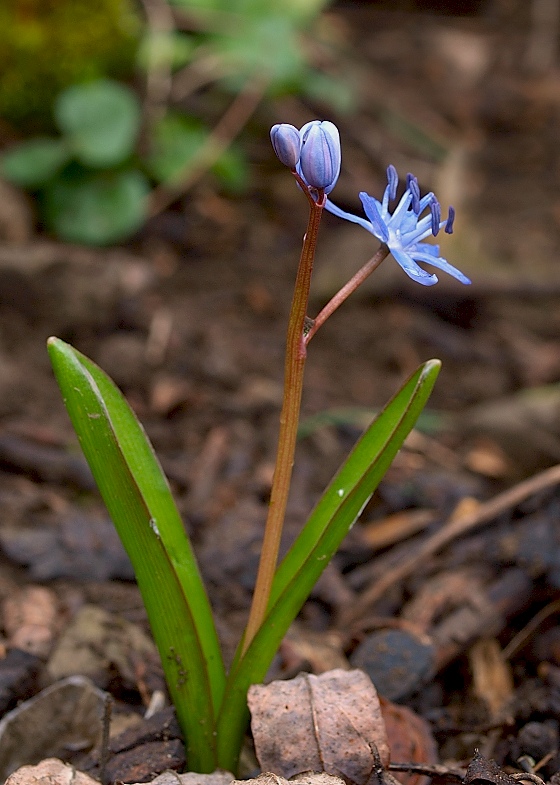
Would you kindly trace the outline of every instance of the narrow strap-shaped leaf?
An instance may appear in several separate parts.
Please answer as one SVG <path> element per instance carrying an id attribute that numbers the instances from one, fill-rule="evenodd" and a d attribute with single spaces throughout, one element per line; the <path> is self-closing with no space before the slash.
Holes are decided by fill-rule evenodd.
<path id="1" fill-rule="evenodd" d="M 323 570 L 322 560 L 330 561 L 348 531 L 359 516 L 421 413 L 433 388 L 441 367 L 440 360 L 431 360 L 422 365 L 395 395 L 366 431 L 323 494 L 297 538 L 277 569 L 269 603 L 271 608 L 297 574 L 300 587 L 301 573 L 304 567 L 318 574 L 311 585 L 310 590 Z M 318 560 L 315 570 L 310 569 L 309 559 Z"/>
<path id="2" fill-rule="evenodd" d="M 119 534 L 131 560 L 165 670 L 169 688 L 186 738 L 189 765 L 192 770 L 213 771 L 216 767 L 215 718 L 223 695 L 225 674 L 211 610 L 194 555 L 165 477 L 145 433 L 122 395 L 109 378 L 89 359 L 59 339 L 51 338 L 48 344 L 51 361 L 69 414 L 90 467 Z"/>
<path id="3" fill-rule="evenodd" d="M 269 608 L 264 622 L 244 655 L 240 658 L 239 649 L 227 682 L 222 711 L 218 718 L 219 764 L 225 767 L 235 764 L 235 752 L 239 746 L 247 719 L 246 696 L 248 686 L 263 679 L 271 661 L 289 626 L 305 602 L 317 580 L 367 503 L 417 419 L 431 392 L 440 368 L 440 361 L 432 360 L 421 366 L 387 405 L 365 432 L 319 501 L 300 534 L 279 566 L 274 580 Z"/>

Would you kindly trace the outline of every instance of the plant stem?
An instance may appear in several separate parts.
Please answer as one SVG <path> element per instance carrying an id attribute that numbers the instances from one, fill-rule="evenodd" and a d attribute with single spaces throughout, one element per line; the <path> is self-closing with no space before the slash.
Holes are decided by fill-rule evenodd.
<path id="1" fill-rule="evenodd" d="M 389 253 L 389 248 L 383 243 L 374 256 L 367 261 L 360 269 L 331 299 L 323 308 L 313 321 L 310 329 L 307 331 L 303 340 L 306 347 L 312 338 L 318 330 L 332 314 L 365 280 L 381 263 L 385 259 Z"/>
<path id="2" fill-rule="evenodd" d="M 310 205 L 310 212 L 296 279 L 287 332 L 284 389 L 276 462 L 268 513 L 253 599 L 241 653 L 245 652 L 265 618 L 274 574 L 276 567 L 292 473 L 302 392 L 306 350 L 304 339 L 304 330 L 317 236 L 325 198 L 320 191 L 316 202 L 303 183 Z"/>

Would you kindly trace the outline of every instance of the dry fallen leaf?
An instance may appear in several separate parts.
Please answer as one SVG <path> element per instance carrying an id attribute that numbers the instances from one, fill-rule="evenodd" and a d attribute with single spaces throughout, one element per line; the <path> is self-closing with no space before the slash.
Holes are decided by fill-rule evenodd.
<path id="1" fill-rule="evenodd" d="M 50 785 L 99 785 L 99 783 L 88 775 L 84 773 L 77 771 L 72 767 L 55 758 L 50 758 L 42 761 L 38 764 L 34 766 L 23 766 L 16 771 L 7 778 L 5 785 L 45 785 L 46 782 Z"/>
<path id="2" fill-rule="evenodd" d="M 491 722 L 497 722 L 503 713 L 504 709 L 512 699 L 514 690 L 512 671 L 510 665 L 503 656 L 501 647 L 495 638 L 485 638 L 474 643 L 469 652 L 469 660 L 473 678 L 473 687 L 475 695 L 487 705 Z"/>
<path id="3" fill-rule="evenodd" d="M 101 740 L 103 710 L 106 696 L 88 680 L 78 675 L 51 685 L 29 700 L 22 703 L 15 709 L 5 714 L 0 722 L 0 781 L 23 765 L 37 763 L 47 755 L 61 755 L 69 749 L 86 749 L 92 747 Z"/>
<path id="4" fill-rule="evenodd" d="M 47 672 L 52 679 L 59 679 L 76 674 L 83 674 L 95 680 L 96 684 L 103 686 L 113 677 L 111 671 L 116 669 L 126 688 L 136 688 L 138 673 L 135 666 L 135 662 L 158 662 L 158 656 L 153 642 L 140 627 L 115 614 L 111 614 L 101 608 L 91 605 L 85 605 L 78 612 L 59 638 L 47 663 Z"/>
<path id="5" fill-rule="evenodd" d="M 307 771 L 293 777 L 290 781 L 279 775 L 269 772 L 264 772 L 254 779 L 244 780 L 235 780 L 230 785 L 293 785 L 294 782 L 298 785 L 344 785 L 344 782 L 339 777 L 322 772 L 318 773 Z M 156 785 L 175 785 L 161 782 Z M 190 781 L 188 785 L 199 785 Z M 155 785 L 155 783 L 150 784 Z"/>
<path id="6" fill-rule="evenodd" d="M 467 769 L 464 780 L 465 785 L 515 785 L 517 780 L 497 765 L 495 761 L 486 758 L 477 752 L 475 754 Z"/>
<path id="7" fill-rule="evenodd" d="M 429 724 L 421 717 L 406 706 L 396 704 L 382 698 L 380 699 L 382 714 L 388 738 L 392 761 L 432 764 L 437 763 L 437 748 Z M 394 778 L 404 785 L 425 785 L 429 782 L 429 778 L 421 775 L 402 773 L 397 773 Z"/>
<path id="8" fill-rule="evenodd" d="M 375 688 L 366 674 L 359 670 L 346 671 L 337 669 L 318 676 L 303 674 L 289 681 L 276 681 L 266 685 L 254 685 L 249 689 L 248 702 L 257 758 L 263 770 L 273 771 L 287 778 L 308 771 L 320 771 L 342 777 L 348 784 L 365 785 L 369 780 L 374 764 L 373 748 L 377 747 L 382 763 L 387 766 L 389 759 L 389 750 L 379 702 Z"/>
<path id="9" fill-rule="evenodd" d="M 210 774 L 201 774 L 193 772 L 189 772 L 182 774 L 172 771 L 165 772 L 155 778 L 147 785 L 229 785 L 234 782 L 234 775 L 229 772 L 221 770 L 217 770 Z M 247 785 L 252 782 L 257 782 L 257 780 L 243 781 L 243 785 Z M 142 783 L 134 783 L 131 785 L 142 785 Z M 266 782 L 261 785 L 268 785 Z"/>
<path id="10" fill-rule="evenodd" d="M 3 624 L 10 646 L 21 649 L 37 656 L 47 657 L 51 651 L 55 635 L 59 627 L 60 615 L 57 598 L 53 591 L 45 587 L 31 585 L 17 590 L 4 600 L 2 608 Z"/>

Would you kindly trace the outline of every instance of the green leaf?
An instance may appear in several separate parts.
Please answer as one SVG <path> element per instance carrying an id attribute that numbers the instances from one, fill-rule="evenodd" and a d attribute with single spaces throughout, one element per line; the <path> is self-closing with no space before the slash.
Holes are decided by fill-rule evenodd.
<path id="1" fill-rule="evenodd" d="M 233 193 L 241 193 L 247 186 L 249 177 L 247 164 L 247 160 L 242 151 L 233 146 L 224 152 L 211 168 L 211 171 L 224 187 Z"/>
<path id="2" fill-rule="evenodd" d="M 239 648 L 228 678 L 222 710 L 218 719 L 219 760 L 224 768 L 231 764 L 230 758 L 239 747 L 247 718 L 246 697 L 248 686 L 262 680 L 289 626 L 303 605 L 316 582 L 372 495 L 420 414 L 430 394 L 440 369 L 440 361 L 432 360 L 421 366 L 387 405 L 365 432 L 320 499 L 300 534 L 279 566 L 275 575 L 267 616 L 245 654 L 241 657 Z"/>
<path id="3" fill-rule="evenodd" d="M 169 113 L 154 128 L 152 143 L 152 151 L 148 161 L 149 170 L 156 180 L 168 184 L 172 184 L 180 180 L 189 164 L 202 147 L 208 135 L 208 131 L 196 119 Z"/>
<path id="4" fill-rule="evenodd" d="M 140 108 L 138 100 L 133 92 L 122 84 L 108 80 L 99 80 L 91 83 L 69 87 L 59 95 L 55 104 L 55 118 L 61 130 L 65 134 L 76 157 L 85 165 L 100 168 L 108 168 L 122 162 L 133 152 L 140 126 Z"/>
<path id="5" fill-rule="evenodd" d="M 17 145 L 3 154 L 0 160 L 0 172 L 9 181 L 25 188 L 35 189 L 41 187 L 54 177 L 70 159 L 70 153 L 67 146 L 63 140 L 46 137 L 38 137 Z"/>
<path id="6" fill-rule="evenodd" d="M 310 69 L 302 75 L 301 84 L 302 91 L 314 101 L 326 105 L 335 110 L 336 114 L 348 115 L 356 110 L 358 99 L 357 91 L 348 78 L 334 77 L 326 73 Z"/>
<path id="7" fill-rule="evenodd" d="M 260 74 L 271 83 L 273 89 L 299 81 L 305 62 L 297 28 L 288 17 L 277 11 L 270 11 L 266 14 L 253 16 L 245 15 L 240 16 L 237 26 L 230 32 L 220 33 L 214 36 L 215 45 L 228 66 L 230 70 L 224 81 L 235 91 L 239 90 L 246 79 L 255 74 Z"/>
<path id="8" fill-rule="evenodd" d="M 92 361 L 59 339 L 51 338 L 48 343 L 49 354 L 65 404 L 97 484 L 132 563 L 162 661 L 171 695 L 186 739 L 189 766 L 194 771 L 212 772 L 216 767 L 214 718 L 222 699 L 225 675 L 211 610 L 192 549 L 163 473 L 144 431 L 120 392 L 113 383 Z"/>
<path id="9" fill-rule="evenodd" d="M 147 163 L 150 172 L 157 181 L 171 185 L 181 181 L 193 163 L 200 164 L 198 156 L 209 136 L 209 130 L 193 117 L 170 113 L 157 123 L 154 129 L 152 141 L 152 150 Z M 246 161 L 242 154 L 233 147 L 229 147 L 210 167 L 210 171 L 227 187 L 234 191 L 243 190 L 247 181 L 247 170 Z"/>
<path id="10" fill-rule="evenodd" d="M 74 178 L 60 178 L 48 186 L 45 193 L 45 210 L 49 225 L 59 237 L 70 242 L 92 245 L 106 245 L 130 237 L 145 221 L 149 184 L 144 175 L 136 170 L 127 170 L 118 172 L 93 175 L 82 173 Z"/>
<path id="11" fill-rule="evenodd" d="M 138 64 L 146 71 L 153 69 L 170 67 L 173 71 L 191 61 L 195 47 L 194 41 L 192 37 L 175 30 L 169 31 L 155 31 L 147 31 L 145 37 L 141 42 L 137 55 Z"/>

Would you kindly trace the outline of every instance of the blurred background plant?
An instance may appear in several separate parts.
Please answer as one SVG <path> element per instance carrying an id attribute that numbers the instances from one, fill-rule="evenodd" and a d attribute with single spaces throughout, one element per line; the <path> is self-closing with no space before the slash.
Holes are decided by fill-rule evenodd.
<path id="1" fill-rule="evenodd" d="M 293 94 L 305 95 L 340 112 L 352 105 L 351 91 L 344 80 L 329 71 L 337 39 L 324 12 L 329 0 L 289 0 L 280 6 L 266 0 L 143 0 L 140 10 L 121 0 L 100 0 L 81 9 L 82 19 L 77 20 L 74 2 L 39 3 L 10 0 L 0 12 L 0 114 L 8 144 L 0 161 L 0 172 L 9 182 L 33 192 L 43 227 L 65 241 L 97 245 L 109 244 L 130 237 L 149 216 L 162 212 L 209 170 L 222 188 L 237 192 L 247 185 L 247 169 L 243 152 L 234 142 L 262 101 Z"/>

